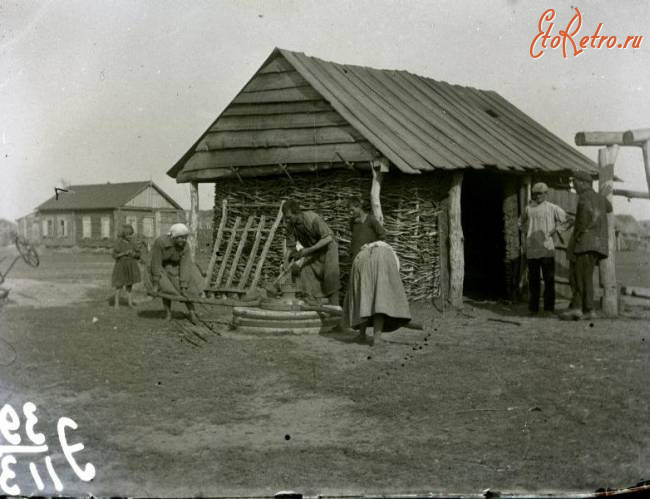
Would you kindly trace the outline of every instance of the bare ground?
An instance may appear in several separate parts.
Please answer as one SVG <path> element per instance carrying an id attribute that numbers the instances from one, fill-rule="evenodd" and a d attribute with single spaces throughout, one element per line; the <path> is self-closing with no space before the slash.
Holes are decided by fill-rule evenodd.
<path id="1" fill-rule="evenodd" d="M 385 335 L 389 343 L 379 351 L 351 342 L 349 335 L 255 337 L 240 335 L 215 322 L 193 334 L 184 323 L 180 307 L 172 324 L 163 323 L 158 302 L 144 302 L 135 310 L 108 307 L 111 260 L 105 255 L 65 254 L 44 254 L 42 266 L 33 270 L 17 264 L 7 283 L 12 301 L 0 310 L 0 381 L 5 401 L 17 409 L 30 400 L 38 406 L 39 429 L 50 436 L 52 459 L 68 494 L 171 496 L 265 494 L 293 488 L 307 494 L 449 491 L 475 493 L 487 488 L 514 491 L 592 491 L 599 487 L 627 486 L 648 477 L 648 352 L 650 307 L 641 302 L 629 307 L 622 319 L 565 323 L 552 318 L 531 319 L 522 315 L 524 309 L 497 303 L 469 303 L 461 313 L 449 311 L 443 316 L 426 306 L 414 305 L 414 316 L 426 326 L 424 331 L 403 330 Z M 88 485 L 73 475 L 55 443 L 55 423 L 60 416 L 72 417 L 80 426 L 70 439 L 86 444 L 78 460 L 93 462 L 98 473 Z M 25 463 L 16 469 L 23 493 L 37 492 Z M 204 310 L 203 319 L 219 318 Z M 54 493 L 48 480 L 46 493 Z"/>

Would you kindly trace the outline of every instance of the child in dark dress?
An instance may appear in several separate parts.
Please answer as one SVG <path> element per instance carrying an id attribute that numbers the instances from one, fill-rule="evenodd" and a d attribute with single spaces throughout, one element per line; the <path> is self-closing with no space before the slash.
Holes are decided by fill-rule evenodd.
<path id="1" fill-rule="evenodd" d="M 119 307 L 120 290 L 125 286 L 127 293 L 129 307 L 133 307 L 132 297 L 131 293 L 133 284 L 140 282 L 141 278 L 138 263 L 140 257 L 140 253 L 139 249 L 133 240 L 134 230 L 131 225 L 125 224 L 122 228 L 116 241 L 113 251 L 113 257 L 116 261 L 113 271 L 112 278 L 112 286 L 116 289 L 114 305 L 116 309 Z"/>

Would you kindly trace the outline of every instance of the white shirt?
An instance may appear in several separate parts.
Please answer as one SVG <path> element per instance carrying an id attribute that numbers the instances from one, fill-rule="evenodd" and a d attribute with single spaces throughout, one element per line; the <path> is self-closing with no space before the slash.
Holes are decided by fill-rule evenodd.
<path id="1" fill-rule="evenodd" d="M 554 256 L 554 249 L 553 234 L 557 231 L 558 225 L 566 222 L 566 214 L 564 210 L 558 206 L 547 201 L 537 204 L 533 203 L 526 207 L 527 235 L 527 245 L 526 250 L 528 259 L 534 259 Z"/>

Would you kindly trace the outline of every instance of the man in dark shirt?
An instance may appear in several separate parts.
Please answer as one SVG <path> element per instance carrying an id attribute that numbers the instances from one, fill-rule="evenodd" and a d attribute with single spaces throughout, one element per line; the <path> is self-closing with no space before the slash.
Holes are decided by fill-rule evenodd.
<path id="1" fill-rule="evenodd" d="M 605 197 L 592 189 L 592 180 L 589 174 L 579 172 L 574 177 L 574 183 L 575 189 L 579 196 L 572 241 L 570 246 L 575 262 L 573 281 L 574 282 L 573 297 L 571 304 L 572 308 L 562 315 L 561 318 L 571 320 L 578 320 L 584 317 L 592 319 L 596 316 L 593 310 L 593 272 L 595 267 L 601 259 L 608 257 L 608 226 L 607 213 L 612 213 L 612 205 Z"/>
<path id="2" fill-rule="evenodd" d="M 339 305 L 339 266 L 338 245 L 331 230 L 319 215 L 311 211 L 302 211 L 298 203 L 290 198 L 283 206 L 283 214 L 286 220 L 286 235 L 289 251 L 288 258 L 292 261 L 299 275 L 299 286 L 304 293 L 317 299 L 326 298 L 330 304 Z M 297 241 L 303 248 L 299 250 L 295 247 Z M 298 265 L 298 260 L 303 260 L 302 264 Z"/>

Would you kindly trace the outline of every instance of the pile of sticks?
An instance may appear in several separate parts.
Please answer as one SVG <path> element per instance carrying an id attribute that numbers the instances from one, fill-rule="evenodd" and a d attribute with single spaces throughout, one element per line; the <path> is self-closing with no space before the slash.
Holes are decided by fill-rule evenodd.
<path id="1" fill-rule="evenodd" d="M 441 202 L 447 192 L 434 182 L 423 182 L 420 176 L 387 175 L 382 186 L 381 200 L 385 227 L 388 233 L 387 242 L 392 245 L 400 259 L 402 279 L 408 296 L 412 301 L 427 300 L 439 296 L 441 291 L 441 267 L 439 231 Z M 221 201 L 225 198 L 230 203 L 250 205 L 239 208 L 242 218 L 254 212 L 266 214 L 267 218 L 272 218 L 275 213 L 264 211 L 264 204 L 279 203 L 281 199 L 295 198 L 303 209 L 316 211 L 325 221 L 332 230 L 338 242 L 342 285 L 345 290 L 351 264 L 349 252 L 350 248 L 350 224 L 347 203 L 350 196 L 369 198 L 371 183 L 370 173 L 340 170 L 306 175 L 292 175 L 291 179 L 284 177 L 262 178 L 248 178 L 241 182 L 237 180 L 226 180 L 215 183 L 215 201 L 214 228 L 218 227 L 221 219 Z M 268 283 L 279 273 L 284 246 L 285 227 L 281 227 L 276 236 L 262 271 L 262 282 Z"/>

